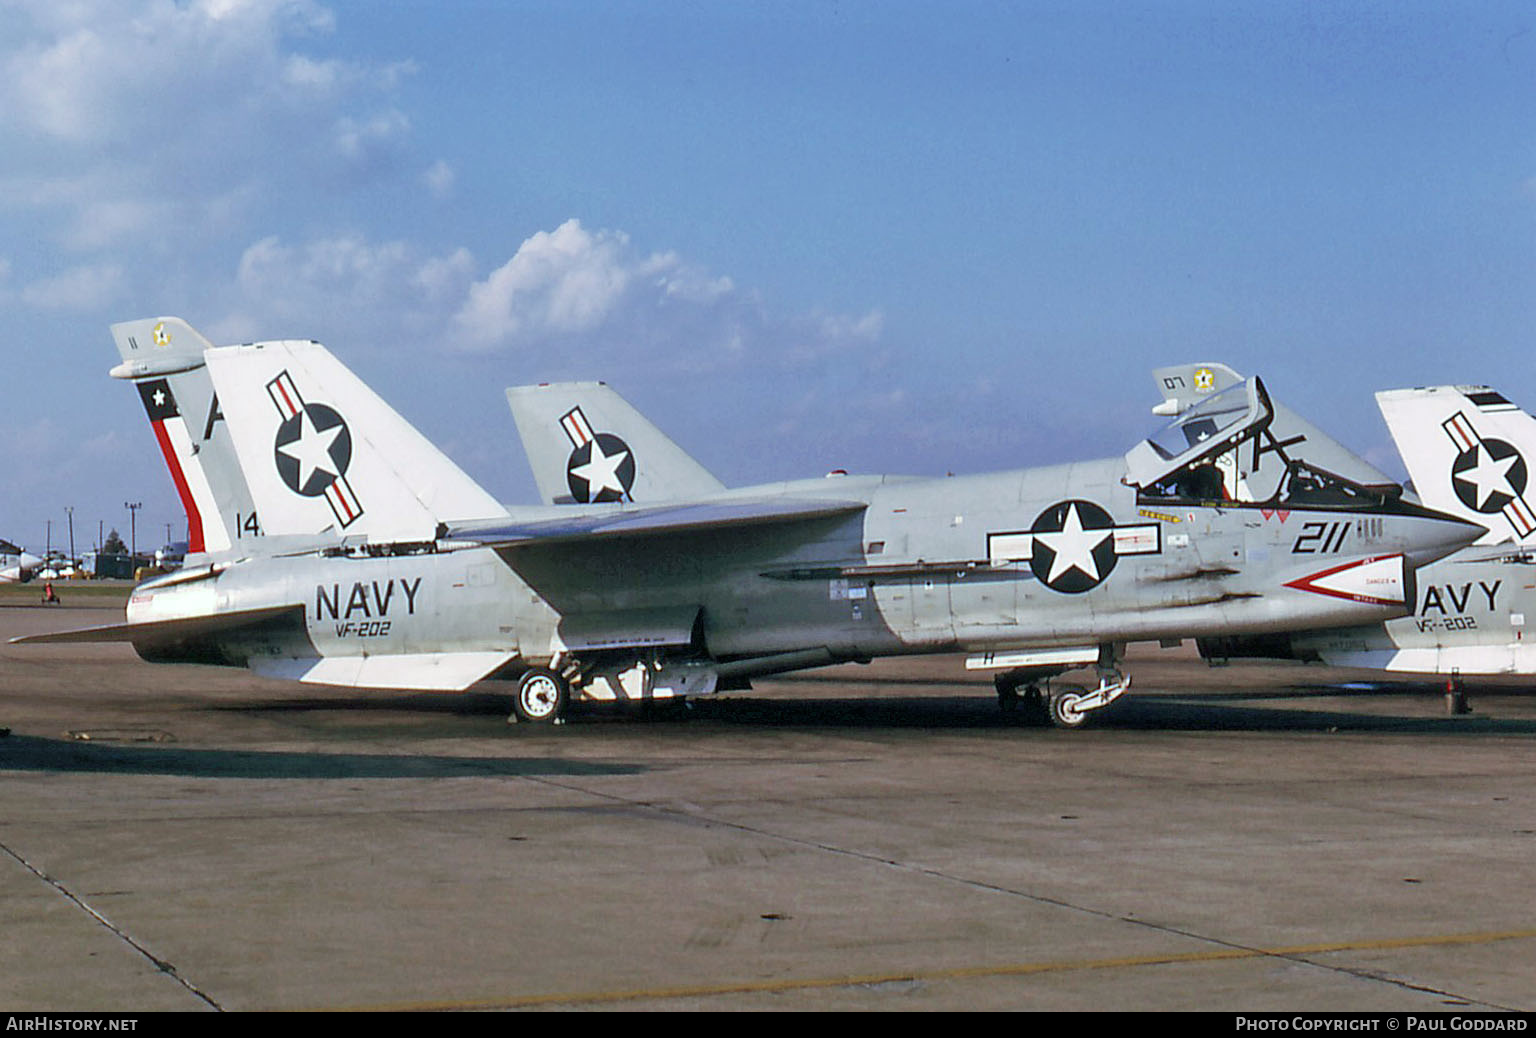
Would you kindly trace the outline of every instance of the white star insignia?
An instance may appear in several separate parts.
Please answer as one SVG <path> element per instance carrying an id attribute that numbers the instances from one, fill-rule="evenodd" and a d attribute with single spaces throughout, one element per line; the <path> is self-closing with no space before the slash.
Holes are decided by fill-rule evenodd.
<path id="1" fill-rule="evenodd" d="M 610 490 L 622 496 L 627 491 L 618 475 L 618 469 L 629 456 L 629 451 L 620 451 L 612 456 L 606 456 L 597 440 L 591 442 L 592 451 L 588 462 L 571 470 L 573 475 L 587 482 L 589 499 L 596 499 L 603 490 Z"/>
<path id="2" fill-rule="evenodd" d="M 1047 583 L 1053 584 L 1070 569 L 1077 569 L 1096 582 L 1102 578 L 1092 552 L 1114 533 L 1112 529 L 1086 530 L 1082 526 L 1076 504 L 1071 504 L 1060 531 L 1053 533 L 1035 533 L 1034 538 L 1041 541 L 1055 553 L 1049 574 L 1046 578 Z"/>
<path id="3" fill-rule="evenodd" d="M 343 426 L 339 424 L 323 431 L 316 428 L 307 408 L 301 414 L 300 436 L 296 440 L 279 448 L 280 452 L 299 462 L 297 488 L 301 489 L 307 486 L 315 471 L 323 471 L 334 478 L 340 475 L 330 452 L 333 443 L 343 430 Z"/>
<path id="4" fill-rule="evenodd" d="M 1485 446 L 1478 446 L 1477 465 L 1454 476 L 1459 481 L 1472 484 L 1476 487 L 1475 499 L 1479 510 L 1484 508 L 1494 493 L 1502 493 L 1512 498 L 1519 496 L 1508 480 L 1508 471 L 1519 460 L 1518 455 L 1512 454 L 1501 460 L 1495 460 Z"/>

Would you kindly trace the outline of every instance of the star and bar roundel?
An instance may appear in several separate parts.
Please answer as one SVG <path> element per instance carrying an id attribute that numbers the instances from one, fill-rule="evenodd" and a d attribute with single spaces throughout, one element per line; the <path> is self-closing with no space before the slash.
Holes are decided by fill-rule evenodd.
<path id="1" fill-rule="evenodd" d="M 349 429 L 341 415 L 329 405 L 305 402 L 288 372 L 284 371 L 266 386 L 281 419 L 274 441 L 274 460 L 279 476 L 290 490 L 305 497 L 324 497 L 332 510 L 339 528 L 345 528 L 362 516 L 364 510 L 346 476 L 352 457 L 352 442 Z"/>
<path id="2" fill-rule="evenodd" d="M 1036 577 L 1049 588 L 1062 593 L 1075 594 L 1086 592 L 1102 583 L 1114 569 L 1120 556 L 1154 554 L 1161 552 L 1161 528 L 1154 522 L 1119 526 L 1104 508 L 1088 500 L 1072 499 L 1053 504 L 1040 513 L 1028 531 L 998 532 L 988 533 L 988 554 L 992 564 L 1027 561 Z"/>
<path id="3" fill-rule="evenodd" d="M 582 410 L 578 406 L 562 416 L 560 423 L 573 447 L 566 466 L 567 485 L 577 503 L 593 503 L 632 500 L 631 493 L 636 474 L 636 465 L 632 450 L 624 440 L 612 433 L 594 433 Z"/>
<path id="4" fill-rule="evenodd" d="M 1463 412 L 1459 412 L 1441 424 L 1458 451 L 1451 468 L 1451 485 L 1457 497 L 1467 508 L 1484 515 L 1503 514 L 1519 537 L 1523 538 L 1536 531 L 1536 513 L 1525 499 L 1529 473 L 1526 463 L 1516 447 L 1504 440 L 1482 437 Z"/>

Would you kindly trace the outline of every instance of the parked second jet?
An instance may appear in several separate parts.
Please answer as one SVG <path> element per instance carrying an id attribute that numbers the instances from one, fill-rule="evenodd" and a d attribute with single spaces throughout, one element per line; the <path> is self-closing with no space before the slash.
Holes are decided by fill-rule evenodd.
<path id="1" fill-rule="evenodd" d="M 1411 613 L 1386 622 L 1260 638 L 1230 637 L 1202 639 L 1201 650 L 1211 657 L 1258 656 L 1319 660 L 1333 665 L 1449 675 L 1536 673 L 1536 506 L 1529 459 L 1536 460 L 1536 420 L 1488 386 L 1443 386 L 1379 392 L 1376 399 L 1423 503 L 1485 528 L 1477 543 L 1419 570 Z"/>
<path id="2" fill-rule="evenodd" d="M 228 663 L 299 680 L 358 687 L 460 689 L 486 677 L 513 679 L 515 716 L 533 722 L 559 719 L 571 698 L 671 698 L 742 686 L 751 676 L 903 653 L 968 652 L 973 666 L 997 669 L 1004 699 L 1027 687 L 1058 724 L 1074 727 L 1127 689 L 1120 665 L 1125 642 L 1377 623 L 1410 611 L 1418 568 L 1476 538 L 1481 529 L 1404 500 L 1394 484 L 1317 432 L 1277 435 L 1275 406 L 1256 377 L 1217 391 L 1198 366 L 1190 372 L 1199 401 L 1121 459 L 940 478 L 844 476 L 728 490 L 697 466 L 683 496 L 636 497 L 653 442 L 604 428 L 602 414 L 565 404 L 566 387 L 547 387 L 552 436 L 565 437 L 564 485 L 575 505 L 508 508 L 496 502 L 317 343 L 287 340 L 215 348 L 177 318 L 159 318 L 113 326 L 124 361 L 113 373 L 136 382 L 189 515 L 195 549 L 182 570 L 136 588 L 123 625 L 25 640 L 130 640 L 146 659 Z M 1097 667 L 1097 688 L 1038 688 L 1042 680 L 1081 665 Z"/>

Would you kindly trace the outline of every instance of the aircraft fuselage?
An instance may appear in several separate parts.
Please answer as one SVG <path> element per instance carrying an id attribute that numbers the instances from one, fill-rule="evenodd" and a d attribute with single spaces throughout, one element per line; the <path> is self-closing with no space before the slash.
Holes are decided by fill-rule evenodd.
<path id="1" fill-rule="evenodd" d="M 1123 464 L 1111 461 L 938 479 L 844 477 L 754 489 L 788 494 L 827 493 L 868 503 L 860 513 L 647 537 L 642 551 L 632 538 L 490 548 L 422 546 L 393 555 L 310 553 L 275 560 L 261 555 L 229 565 L 213 576 L 138 588 L 128 611 L 131 622 L 249 610 L 278 605 L 302 606 L 303 626 L 277 624 L 214 635 L 198 644 L 199 655 L 291 676 L 283 661 L 366 659 L 373 675 L 387 673 L 387 658 L 471 653 L 480 662 L 542 663 L 563 652 L 591 655 L 655 654 L 719 662 L 823 649 L 829 661 L 905 653 L 1054 647 L 1368 623 L 1405 615 L 1416 601 L 1414 565 L 1466 540 L 1456 524 L 1400 506 L 1329 511 L 1148 500 L 1120 481 Z M 150 655 L 175 657 L 162 646 Z"/>

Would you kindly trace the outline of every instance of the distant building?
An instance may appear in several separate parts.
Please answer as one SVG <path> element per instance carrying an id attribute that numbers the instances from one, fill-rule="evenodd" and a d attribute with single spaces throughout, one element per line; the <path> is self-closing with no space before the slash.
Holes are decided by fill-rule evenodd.
<path id="1" fill-rule="evenodd" d="M 152 565 L 155 560 L 149 556 L 141 555 L 136 557 L 124 553 L 88 552 L 82 556 L 81 567 L 86 573 L 97 579 L 133 579 L 137 569 L 144 566 Z"/>

